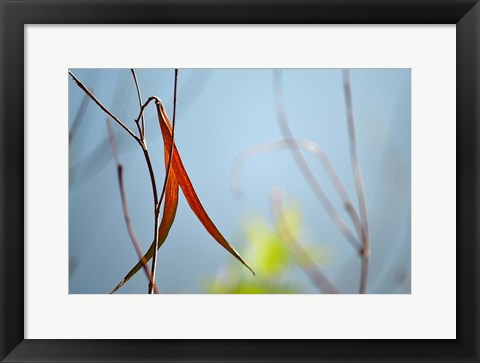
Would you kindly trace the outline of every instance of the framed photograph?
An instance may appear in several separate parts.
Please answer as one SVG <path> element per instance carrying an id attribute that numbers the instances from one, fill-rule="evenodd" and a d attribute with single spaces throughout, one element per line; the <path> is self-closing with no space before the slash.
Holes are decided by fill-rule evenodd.
<path id="1" fill-rule="evenodd" d="M 230 361 L 234 362 L 319 361 L 439 361 L 479 362 L 478 277 L 478 161 L 480 4 L 476 1 L 346 1 L 264 2 L 62 1 L 2 1 L 1 82 L 1 272 L 0 361 Z"/>

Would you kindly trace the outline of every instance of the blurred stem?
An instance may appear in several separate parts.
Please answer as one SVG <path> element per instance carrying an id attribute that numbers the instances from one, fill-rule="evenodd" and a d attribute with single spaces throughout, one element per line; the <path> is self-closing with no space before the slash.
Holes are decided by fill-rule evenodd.
<path id="1" fill-rule="evenodd" d="M 85 94 L 80 107 L 76 115 L 69 132 L 69 143 L 73 143 L 72 142 L 83 119 L 89 102 L 89 98 L 87 94 Z M 93 88 L 89 89 L 89 91 L 93 94 L 94 90 Z"/>
<path id="2" fill-rule="evenodd" d="M 362 247 L 360 243 L 334 208 L 316 179 L 295 143 L 290 149 L 293 157 L 316 196 L 334 223 L 350 244 L 360 253 Z M 275 102 L 277 119 L 284 139 L 294 139 L 288 123 L 284 107 L 281 78 L 281 70 L 274 70 L 273 74 Z"/>
<path id="3" fill-rule="evenodd" d="M 360 285 L 360 293 L 362 294 L 366 293 L 368 276 L 369 254 L 370 256 L 369 245 L 368 222 L 367 216 L 365 192 L 356 150 L 356 142 L 352 102 L 350 76 L 348 69 L 343 69 L 343 84 L 347 117 L 350 151 L 350 155 L 352 167 L 358 199 L 362 224 L 361 236 L 362 247 L 361 252 L 362 263 Z"/>
<path id="4" fill-rule="evenodd" d="M 270 204 L 273 217 L 275 222 L 276 228 L 280 235 L 282 240 L 289 249 L 298 264 L 319 290 L 328 294 L 340 294 L 339 290 L 334 286 L 317 266 L 308 253 L 304 249 L 297 239 L 291 234 L 284 217 L 282 192 L 278 189 L 273 189 L 270 198 Z"/>
<path id="5" fill-rule="evenodd" d="M 334 169 L 329 159 L 317 143 L 309 139 L 295 138 L 285 138 L 258 145 L 249 149 L 237 157 L 232 168 L 231 187 L 233 193 L 238 196 L 241 196 L 240 179 L 243 164 L 249 159 L 257 156 L 261 154 L 285 148 L 292 148 L 294 147 L 301 148 L 312 153 L 316 156 L 335 188 L 341 200 L 343 205 L 360 235 L 362 227 L 357 213 L 340 179 Z"/>

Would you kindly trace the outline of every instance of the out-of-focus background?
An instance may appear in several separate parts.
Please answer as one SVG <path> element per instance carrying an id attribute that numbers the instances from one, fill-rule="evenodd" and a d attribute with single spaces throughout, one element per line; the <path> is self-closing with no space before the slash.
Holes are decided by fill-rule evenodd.
<path id="1" fill-rule="evenodd" d="M 205 209 L 220 231 L 256 271 L 255 277 L 210 236 L 191 210 L 181 192 L 176 218 L 165 243 L 158 252 L 157 283 L 162 293 L 322 293 L 306 271 L 309 267 L 291 251 L 285 236 L 276 227 L 272 213 L 272 193 L 283 196 L 284 221 L 290 236 L 310 257 L 315 270 L 319 271 L 342 293 L 358 293 L 360 280 L 360 257 L 336 227 L 314 194 L 288 149 L 256 154 L 247 159 L 238 158 L 254 147 L 282 138 L 276 114 L 273 71 L 268 69 L 179 69 L 175 140 L 187 172 Z M 364 183 L 370 232 L 371 254 L 367 293 L 410 293 L 411 259 L 410 221 L 411 211 L 411 75 L 410 69 L 351 69 L 350 77 L 358 159 Z M 139 260 L 124 223 L 116 170 L 106 125 L 106 114 L 69 78 L 69 127 L 70 133 L 69 166 L 69 292 L 73 294 L 107 294 Z M 282 81 L 283 106 L 294 137 L 309 139 L 320 146 L 329 159 L 357 209 L 358 203 L 349 151 L 346 106 L 341 69 L 286 69 L 276 74 Z M 153 240 L 153 203 L 151 185 L 143 155 L 137 143 L 116 124 L 112 123 L 124 171 L 126 190 L 133 225 L 144 252 Z M 134 131 L 139 105 L 134 82 L 129 69 L 72 69 L 73 74 L 91 90 L 99 100 Z M 137 69 L 136 73 L 144 102 L 151 95 L 159 96 L 172 120 L 174 85 L 174 69 Z M 163 143 L 154 106 L 146 110 L 147 140 L 160 190 L 164 178 Z M 353 232 L 353 226 L 330 180 L 314 154 L 304 151 L 304 157 L 332 204 Z M 147 293 L 148 280 L 141 269 L 118 293 Z"/>

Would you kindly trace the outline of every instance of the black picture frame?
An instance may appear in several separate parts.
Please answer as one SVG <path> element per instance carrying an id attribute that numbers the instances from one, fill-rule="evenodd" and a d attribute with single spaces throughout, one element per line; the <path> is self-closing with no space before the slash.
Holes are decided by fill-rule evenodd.
<path id="1" fill-rule="evenodd" d="M 340 1 L 284 0 L 279 1 L 229 0 L 222 1 L 206 0 L 130 1 L 0 0 L 1 32 L 1 103 L 0 136 L 1 140 L 0 177 L 0 256 L 1 260 L 0 323 L 0 360 L 6 362 L 115 361 L 119 362 L 154 361 L 297 362 L 310 361 L 349 362 L 479 362 L 479 240 L 478 229 L 479 180 L 478 175 L 479 147 L 480 6 L 477 0 L 405 0 L 344 0 Z M 155 24 L 159 23 L 210 24 L 222 23 L 267 24 L 335 24 L 456 24 L 457 130 L 457 339 L 453 340 L 28 340 L 24 339 L 24 178 L 29 176 L 24 174 L 24 24 Z"/>

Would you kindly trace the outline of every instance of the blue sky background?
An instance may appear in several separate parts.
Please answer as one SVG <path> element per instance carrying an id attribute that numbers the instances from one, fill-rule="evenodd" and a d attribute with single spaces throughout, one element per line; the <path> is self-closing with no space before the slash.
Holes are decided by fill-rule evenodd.
<path id="1" fill-rule="evenodd" d="M 274 186 L 283 187 L 287 200 L 296 201 L 302 212 L 302 235 L 329 250 L 329 263 L 321 268 L 343 293 L 358 292 L 360 263 L 356 254 L 325 213 L 287 150 L 256 156 L 244 165 L 241 181 L 245 198 L 239 201 L 230 190 L 231 171 L 236 157 L 249 148 L 282 137 L 275 114 L 272 69 L 180 69 L 175 139 L 186 169 L 207 212 L 225 237 L 240 251 L 248 242 L 241 227 L 250 217 L 272 222 L 269 206 L 269 193 Z M 410 289 L 411 123 L 411 69 L 352 69 L 350 73 L 359 162 L 364 180 L 370 226 L 372 252 L 368 288 L 368 293 L 406 293 Z M 105 122 L 105 114 L 91 101 L 70 145 L 69 241 L 70 293 L 108 293 L 138 261 L 124 223 L 116 173 Z M 295 137 L 308 138 L 319 144 L 330 159 L 356 206 L 357 199 L 350 160 L 344 95 L 341 69 L 288 69 L 282 71 L 284 103 L 291 130 Z M 163 293 L 202 293 L 205 282 L 214 279 L 220 269 L 233 259 L 206 231 L 191 211 L 181 194 L 176 218 L 166 242 L 159 252 L 157 281 Z M 113 124 L 124 170 L 129 206 L 135 230 L 145 252 L 153 238 L 153 203 L 149 177 L 140 147 L 117 125 Z M 133 120 L 138 115 L 139 107 L 134 83 L 129 69 L 71 69 L 87 87 L 92 87 L 97 98 L 132 129 L 136 130 Z M 144 101 L 153 94 L 162 99 L 171 118 L 172 112 L 174 73 L 173 69 L 137 69 L 137 75 Z M 153 106 L 146 113 L 148 143 L 159 182 L 163 181 L 163 146 L 155 111 Z M 304 152 L 305 158 L 338 211 L 349 221 L 333 188 L 314 156 Z M 69 123 L 71 127 L 85 95 L 69 77 Z M 121 289 L 118 293 L 146 293 L 147 280 L 142 270 Z M 289 279 L 307 293 L 318 292 L 304 275 L 294 269 Z"/>

